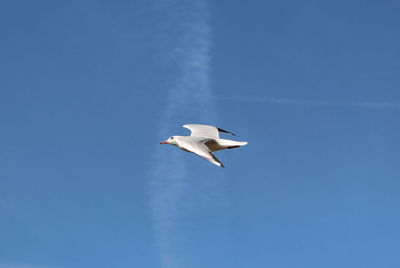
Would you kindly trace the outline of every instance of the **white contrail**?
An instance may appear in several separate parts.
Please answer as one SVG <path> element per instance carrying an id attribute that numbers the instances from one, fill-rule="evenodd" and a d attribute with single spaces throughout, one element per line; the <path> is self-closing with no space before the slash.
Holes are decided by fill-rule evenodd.
<path id="1" fill-rule="evenodd" d="M 335 107 L 343 107 L 366 108 L 370 108 L 393 109 L 400 109 L 400 102 L 367 102 L 345 101 L 336 101 L 314 100 L 297 99 L 277 98 L 270 97 L 248 96 L 213 96 L 214 99 L 223 100 L 234 101 L 257 102 L 261 102 L 275 104 L 297 105 L 310 106 Z"/>
<path id="2" fill-rule="evenodd" d="M 166 92 L 166 103 L 160 116 L 158 135 L 165 139 L 177 132 L 183 123 L 200 122 L 207 118 L 213 120 L 212 116 L 213 112 L 209 74 L 210 70 L 211 31 L 208 22 L 208 15 L 207 3 L 202 0 L 192 1 L 172 0 L 163 2 L 165 11 L 166 20 L 162 26 L 164 39 L 161 41 L 163 52 L 167 59 L 164 63 L 172 74 L 168 79 L 168 88 Z M 176 225 L 180 222 L 181 212 L 185 207 L 184 196 L 191 186 L 188 180 L 186 165 L 183 158 L 183 153 L 173 148 L 157 147 L 155 160 L 156 166 L 152 173 L 152 179 L 150 193 L 150 206 L 152 211 L 153 227 L 160 258 L 161 267 L 166 268 L 185 267 L 182 255 L 176 247 L 184 237 L 180 236 Z"/>

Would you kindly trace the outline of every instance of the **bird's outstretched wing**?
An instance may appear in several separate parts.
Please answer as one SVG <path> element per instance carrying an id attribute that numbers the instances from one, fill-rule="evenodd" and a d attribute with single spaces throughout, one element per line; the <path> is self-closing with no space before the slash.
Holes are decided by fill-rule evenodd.
<path id="1" fill-rule="evenodd" d="M 197 124 L 186 124 L 182 126 L 192 131 L 191 132 L 191 136 L 204 137 L 206 138 L 219 139 L 219 132 L 228 133 L 226 134 L 234 135 L 236 135 L 232 133 L 227 131 L 213 126 Z"/>
<path id="2" fill-rule="evenodd" d="M 211 162 L 212 163 L 221 167 L 225 167 L 224 166 L 215 156 L 204 143 L 200 142 L 193 142 L 181 141 L 179 145 L 184 149 L 190 152 L 194 153 L 203 158 Z"/>

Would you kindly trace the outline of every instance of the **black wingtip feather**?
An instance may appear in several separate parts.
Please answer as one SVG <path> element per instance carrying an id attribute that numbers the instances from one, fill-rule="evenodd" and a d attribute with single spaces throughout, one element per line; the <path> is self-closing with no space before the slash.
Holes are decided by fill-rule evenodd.
<path id="1" fill-rule="evenodd" d="M 219 128 L 217 128 L 219 132 L 221 132 L 235 136 L 237 136 L 235 134 Z"/>

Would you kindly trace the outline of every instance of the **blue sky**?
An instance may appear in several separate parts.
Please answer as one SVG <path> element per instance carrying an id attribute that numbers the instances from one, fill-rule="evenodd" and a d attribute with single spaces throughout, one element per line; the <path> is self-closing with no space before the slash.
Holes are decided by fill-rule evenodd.
<path id="1" fill-rule="evenodd" d="M 274 268 L 351 267 L 400 267 L 400 233 L 399 128 L 400 100 L 400 22 L 398 1 L 204 1 L 159 0 L 113 1 L 22 1 L 3 1 L 0 5 L 0 268 L 160 267 L 165 268 L 192 267 Z M 195 156 L 158 143 L 172 135 L 186 135 L 188 131 L 180 126 L 186 123 L 212 124 L 237 134 L 236 139 L 250 142 L 246 147 L 215 153 L 227 168 L 221 169 Z"/>

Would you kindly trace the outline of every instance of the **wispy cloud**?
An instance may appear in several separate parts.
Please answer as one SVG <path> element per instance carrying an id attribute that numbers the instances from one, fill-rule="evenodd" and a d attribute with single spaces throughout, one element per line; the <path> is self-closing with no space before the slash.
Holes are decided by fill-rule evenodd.
<path id="1" fill-rule="evenodd" d="M 250 102 L 259 102 L 275 104 L 292 105 L 310 106 L 333 107 L 351 107 L 355 108 L 388 109 L 400 109 L 400 102 L 373 102 L 351 101 L 339 101 L 317 100 L 296 99 L 280 98 L 267 97 L 255 96 L 213 96 L 214 99 L 221 100 L 229 101 Z"/>
<path id="2" fill-rule="evenodd" d="M 208 11 L 207 4 L 204 0 L 194 1 L 187 1 L 173 0 L 163 2 L 166 15 L 163 27 L 163 50 L 169 70 L 174 69 L 167 81 L 168 88 L 165 106 L 162 111 L 158 132 L 160 137 L 165 138 L 174 134 L 174 129 L 185 123 L 206 118 L 211 119 L 212 111 L 210 78 L 209 78 L 211 54 L 211 30 L 208 23 Z M 152 172 L 152 178 L 150 193 L 154 232 L 160 255 L 161 267 L 168 268 L 184 267 L 184 262 L 181 255 L 176 247 L 178 240 L 183 238 L 179 235 L 179 228 L 177 224 L 180 218 L 185 194 L 191 186 L 188 177 L 186 165 L 183 158 L 183 153 L 173 148 L 161 148 L 156 149 L 157 166 Z"/>

